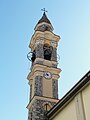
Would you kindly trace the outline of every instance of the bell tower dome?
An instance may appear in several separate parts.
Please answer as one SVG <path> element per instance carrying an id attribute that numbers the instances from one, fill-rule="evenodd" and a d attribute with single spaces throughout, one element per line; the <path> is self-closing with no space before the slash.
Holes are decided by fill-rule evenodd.
<path id="1" fill-rule="evenodd" d="M 58 101 L 58 84 L 59 74 L 61 71 L 61 69 L 57 68 L 57 49 L 58 43 L 60 39 L 60 37 L 59 36 L 54 34 L 53 32 L 53 28 L 51 23 L 47 17 L 45 11 L 44 12 L 42 18 L 38 21 L 37 25 L 36 25 L 34 30 L 35 30 L 34 34 L 32 36 L 29 46 L 31 48 L 32 54 L 31 60 L 32 64 L 30 73 L 28 74 L 27 79 L 29 80 L 30 90 L 30 100 L 28 106 L 27 105 L 28 111 L 28 120 L 46 120 L 46 118 L 45 113 L 53 107 Z"/>

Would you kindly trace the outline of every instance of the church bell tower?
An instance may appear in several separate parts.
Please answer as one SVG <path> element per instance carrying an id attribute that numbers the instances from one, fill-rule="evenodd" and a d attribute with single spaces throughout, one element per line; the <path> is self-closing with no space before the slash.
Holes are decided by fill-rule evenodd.
<path id="1" fill-rule="evenodd" d="M 30 100 L 28 106 L 27 105 L 28 111 L 28 120 L 46 120 L 46 115 L 45 117 L 46 112 L 50 110 L 58 101 L 58 85 L 59 73 L 62 71 L 58 68 L 57 67 L 57 49 L 58 43 L 60 39 L 60 37 L 59 36 L 54 34 L 53 31 L 53 27 L 51 23 L 47 17 L 45 11 L 44 12 L 42 18 L 38 21 L 37 25 L 36 25 L 34 30 L 35 30 L 34 34 L 32 36 L 29 47 L 31 48 L 31 54 L 32 52 L 31 61 L 32 63 L 30 72 L 27 77 L 28 81 L 29 79 L 30 91 Z"/>

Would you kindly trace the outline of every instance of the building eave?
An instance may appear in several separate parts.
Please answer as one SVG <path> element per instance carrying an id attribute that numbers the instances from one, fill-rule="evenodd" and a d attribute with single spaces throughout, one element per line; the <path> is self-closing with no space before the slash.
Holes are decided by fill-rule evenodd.
<path id="1" fill-rule="evenodd" d="M 49 118 L 53 118 L 62 108 L 70 102 L 70 100 L 72 100 L 77 93 L 81 91 L 81 90 L 85 88 L 86 85 L 90 84 L 90 72 L 89 70 L 87 74 L 86 72 L 86 75 L 82 78 L 78 81 L 80 82 L 77 82 L 75 86 L 73 87 L 72 88 L 69 92 L 67 92 L 65 96 L 60 100 L 59 101 L 56 105 L 55 103 L 55 107 L 54 105 L 53 108 L 47 113 L 47 117 Z"/>

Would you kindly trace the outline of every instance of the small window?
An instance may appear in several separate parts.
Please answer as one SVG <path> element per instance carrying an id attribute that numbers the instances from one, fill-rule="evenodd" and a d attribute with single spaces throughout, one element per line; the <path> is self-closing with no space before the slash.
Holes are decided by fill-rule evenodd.
<path id="1" fill-rule="evenodd" d="M 48 111 L 52 108 L 51 107 L 47 102 L 44 106 L 44 110 L 47 111 Z"/>

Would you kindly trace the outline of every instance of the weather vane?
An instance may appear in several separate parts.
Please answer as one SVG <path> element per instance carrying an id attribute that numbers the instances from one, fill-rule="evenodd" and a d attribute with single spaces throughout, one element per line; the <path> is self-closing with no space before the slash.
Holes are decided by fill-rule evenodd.
<path id="1" fill-rule="evenodd" d="M 41 11 L 47 12 L 49 12 L 44 9 L 46 8 L 44 8 L 40 10 L 43 10 Z"/>

